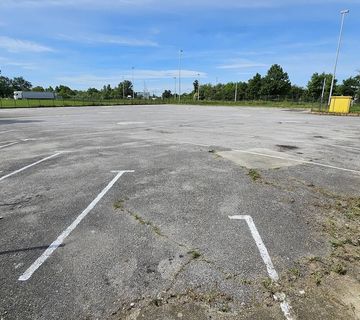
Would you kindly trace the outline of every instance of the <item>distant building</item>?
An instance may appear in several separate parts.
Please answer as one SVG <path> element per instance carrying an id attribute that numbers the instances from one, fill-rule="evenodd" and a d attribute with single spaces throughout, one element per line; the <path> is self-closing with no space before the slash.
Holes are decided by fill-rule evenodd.
<path id="1" fill-rule="evenodd" d="M 14 98 L 15 100 L 28 99 L 55 99 L 56 97 L 55 93 L 51 92 L 44 92 L 26 91 L 14 91 Z"/>

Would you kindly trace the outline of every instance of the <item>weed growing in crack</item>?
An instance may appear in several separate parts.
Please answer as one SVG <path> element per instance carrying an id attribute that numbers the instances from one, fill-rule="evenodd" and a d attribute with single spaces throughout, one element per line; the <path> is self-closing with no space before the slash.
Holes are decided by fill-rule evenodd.
<path id="1" fill-rule="evenodd" d="M 139 223 L 143 225 L 149 226 L 152 230 L 153 232 L 159 236 L 164 236 L 164 235 L 161 231 L 159 227 L 155 225 L 150 221 L 148 221 L 144 219 L 139 215 L 135 213 L 131 212 L 129 212 L 132 217 Z"/>
<path id="2" fill-rule="evenodd" d="M 190 254 L 192 258 L 193 260 L 194 258 L 194 260 L 199 258 L 200 256 L 201 258 L 201 255 L 198 251 L 194 249 L 195 250 L 192 250 L 188 251 L 188 254 Z"/>
<path id="3" fill-rule="evenodd" d="M 123 199 L 121 199 L 117 201 L 113 204 L 113 207 L 116 209 L 120 209 L 118 210 L 124 211 L 124 205 L 125 201 L 129 200 L 130 199 L 126 197 Z"/>
<path id="4" fill-rule="evenodd" d="M 273 295 L 276 292 L 275 287 L 275 282 L 270 278 L 266 278 L 262 280 L 262 284 L 266 290 L 272 293 Z"/>
<path id="5" fill-rule="evenodd" d="M 259 172 L 255 169 L 250 169 L 248 173 L 248 174 L 251 178 L 253 181 L 257 181 L 257 180 L 261 179 L 261 176 Z"/>
<path id="6" fill-rule="evenodd" d="M 332 267 L 332 271 L 336 273 L 341 275 L 345 275 L 347 273 L 347 269 L 346 268 L 343 264 L 339 263 L 336 264 Z"/>
<path id="7" fill-rule="evenodd" d="M 296 278 L 299 278 L 301 275 L 301 273 L 299 269 L 295 268 L 290 268 L 289 271 L 292 276 Z"/>

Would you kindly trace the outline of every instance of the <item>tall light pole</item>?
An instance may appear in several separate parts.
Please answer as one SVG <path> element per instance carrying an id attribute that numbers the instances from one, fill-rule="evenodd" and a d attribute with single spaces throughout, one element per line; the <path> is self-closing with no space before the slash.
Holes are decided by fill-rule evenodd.
<path id="1" fill-rule="evenodd" d="M 343 28 L 345 15 L 350 12 L 348 11 L 350 10 L 343 10 L 340 12 L 341 16 L 341 22 L 340 33 L 339 37 L 337 50 L 336 54 L 336 58 L 335 62 L 333 75 L 331 84 L 329 98 L 328 104 L 329 106 L 331 102 L 331 98 L 333 90 L 336 73 L 338 60 L 341 43 L 342 37 Z"/>
<path id="2" fill-rule="evenodd" d="M 178 100 L 180 104 L 181 96 L 181 61 L 183 50 L 179 50 L 179 73 L 178 77 L 179 85 L 179 95 Z"/>
<path id="3" fill-rule="evenodd" d="M 132 95 L 133 101 L 135 96 L 135 92 L 134 88 L 135 90 L 134 83 L 134 67 L 132 67 L 132 85 L 133 89 L 132 91 Z"/>

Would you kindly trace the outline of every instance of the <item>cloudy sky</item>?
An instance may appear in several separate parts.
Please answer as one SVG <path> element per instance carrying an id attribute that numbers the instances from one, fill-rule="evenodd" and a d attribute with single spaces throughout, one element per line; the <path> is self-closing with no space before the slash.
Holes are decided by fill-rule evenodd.
<path id="1" fill-rule="evenodd" d="M 257 72 L 264 75 L 271 64 L 278 63 L 288 72 L 292 82 L 304 86 L 313 72 L 332 72 L 340 24 L 340 9 L 350 9 L 350 14 L 346 16 L 342 49 L 338 69 L 338 78 L 342 79 L 356 74 L 360 67 L 360 0 L 250 0 L 53 0 L 0 0 L 0 67 L 2 74 L 10 77 L 22 75 L 34 84 L 43 86 L 63 84 L 79 89 L 91 87 L 101 88 L 103 84 L 115 85 L 124 79 L 132 79 L 132 66 L 136 91 L 141 91 L 145 85 L 149 90 L 159 94 L 165 89 L 174 90 L 174 77 L 178 74 L 179 50 L 183 49 L 182 62 L 182 81 L 184 90 L 191 90 L 193 79 L 200 78 L 201 83 L 210 83 L 248 80 Z"/>

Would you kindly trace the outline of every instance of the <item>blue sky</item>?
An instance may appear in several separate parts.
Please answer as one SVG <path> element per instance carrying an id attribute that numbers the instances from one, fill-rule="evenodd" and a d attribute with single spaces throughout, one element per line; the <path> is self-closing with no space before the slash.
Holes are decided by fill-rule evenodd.
<path id="1" fill-rule="evenodd" d="M 191 90 L 194 79 L 199 77 L 201 83 L 210 83 L 248 80 L 257 72 L 264 75 L 271 64 L 278 63 L 288 72 L 292 82 L 304 87 L 313 72 L 332 72 L 340 24 L 340 9 L 350 9 L 350 14 L 346 16 L 343 41 L 337 75 L 340 80 L 356 74 L 360 67 L 360 0 L 291 0 L 185 0 L 179 1 L 159 0 L 0 0 L 0 68 L 5 76 L 23 76 L 34 84 L 43 86 L 64 84 L 76 89 L 101 88 L 103 84 L 117 85 L 123 78 L 132 80 L 132 67 L 134 67 L 135 90 L 142 91 L 145 85 L 148 90 L 159 94 L 165 89 L 174 90 L 174 78 L 178 73 L 179 48 L 183 50 L 182 63 L 182 91 Z"/>

